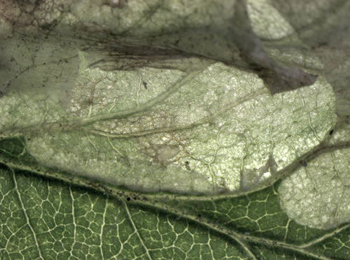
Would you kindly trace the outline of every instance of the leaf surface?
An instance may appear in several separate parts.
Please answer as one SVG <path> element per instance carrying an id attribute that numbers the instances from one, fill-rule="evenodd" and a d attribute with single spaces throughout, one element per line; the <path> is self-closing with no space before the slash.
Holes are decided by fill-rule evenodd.
<path id="1" fill-rule="evenodd" d="M 0 259 L 350 259 L 348 163 L 349 136 L 347 86 L 348 33 L 346 28 L 348 4 L 344 1 L 300 2 L 286 4 L 279 1 L 168 1 L 85 1 L 58 0 L 19 4 L 11 1 L 0 3 L 1 90 L 0 107 Z M 289 80 L 304 81 L 298 77 L 317 74 L 318 78 L 312 86 L 286 88 L 295 90 L 284 92 Z M 240 20 L 250 33 L 244 34 L 231 23 Z M 269 82 L 282 84 L 274 96 Z M 248 13 L 233 17 L 235 6 Z"/>

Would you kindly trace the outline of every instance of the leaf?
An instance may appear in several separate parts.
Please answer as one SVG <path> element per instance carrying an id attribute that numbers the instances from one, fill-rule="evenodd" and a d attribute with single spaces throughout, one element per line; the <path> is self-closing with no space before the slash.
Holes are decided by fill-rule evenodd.
<path id="1" fill-rule="evenodd" d="M 348 225 L 327 231 L 323 231 L 302 226 L 289 219 L 279 206 L 278 195 L 274 187 L 244 197 L 213 201 L 153 202 L 127 197 L 124 201 L 119 199 L 52 180 L 41 178 L 19 169 L 15 171 L 7 168 L 1 168 L 1 205 L 3 220 L 1 227 L 1 249 L 0 254 L 2 258 L 65 258 L 69 257 L 78 258 L 135 258 L 145 259 L 152 258 L 210 258 L 220 259 L 240 257 L 244 259 L 253 255 L 264 259 L 314 257 L 320 259 L 337 258 L 346 260 L 349 232 Z"/>
<path id="2" fill-rule="evenodd" d="M 257 68 L 238 56 L 237 44 L 227 35 L 234 2 L 218 3 L 210 0 L 198 2 L 164 1 L 123 1 L 118 4 L 82 1 L 71 3 L 65 1 L 16 4 L 11 2 L 1 3 L 1 58 L 2 95 L 1 99 L 0 142 L 0 259 L 67 259 L 159 259 L 349 259 L 349 225 L 347 203 L 349 124 L 345 116 L 348 105 L 345 94 L 346 66 L 333 71 L 329 68 L 338 58 L 327 42 L 322 59 L 326 67 L 325 76 L 338 87 L 336 104 L 331 87 L 321 74 L 314 85 L 272 96 L 257 75 Z M 300 24 L 306 23 L 310 34 L 301 32 L 298 23 L 275 1 L 275 8 L 266 1 L 249 1 L 248 9 L 252 30 L 247 37 L 254 42 L 257 35 L 265 39 L 259 46 L 263 57 L 291 71 L 322 74 L 323 65 L 317 57 L 322 49 L 307 49 L 299 37 L 309 44 L 307 37 L 317 39 L 319 31 L 312 22 L 324 16 L 314 1 L 307 5 L 312 8 L 311 16 L 301 8 Z M 318 192 L 306 181 L 302 190 L 295 190 L 299 183 L 287 184 L 302 175 L 304 179 L 316 182 Z M 346 5 L 337 0 L 335 6 L 327 5 L 322 10 L 334 10 L 346 13 Z M 333 18 L 320 27 L 326 34 L 337 20 Z M 311 206 L 317 210 L 318 215 L 296 214 L 296 209 L 303 209 L 306 214 Z M 192 156 L 186 155 L 180 142 L 184 136 Z M 286 75 L 266 73 L 267 78 L 275 82 Z M 222 179 L 214 180 L 212 173 L 221 174 Z M 325 199 L 317 200 L 321 196 L 333 199 L 327 204 Z M 172 133 L 177 139 L 163 139 Z M 341 188 L 343 196 L 336 197 Z M 271 30 L 271 21 L 277 21 Z M 319 179 L 312 179 L 321 172 Z M 335 108 L 339 116 L 336 121 Z"/>
<path id="3" fill-rule="evenodd" d="M 305 166 L 294 172 L 292 176 L 284 180 L 279 189 L 279 193 L 281 198 L 281 202 L 289 216 L 301 224 L 313 227 L 328 229 L 350 221 L 349 216 L 348 202 L 349 194 L 348 172 L 349 166 L 348 160 L 349 156 L 349 149 L 341 149 L 343 150 L 330 151 L 319 156 L 315 159 L 308 162 Z"/>
<path id="4" fill-rule="evenodd" d="M 18 133 L 26 137 L 26 149 L 39 163 L 64 171 L 99 180 L 110 185 L 125 186 L 130 189 L 149 191 L 169 191 L 185 193 L 212 193 L 249 190 L 273 177 L 299 157 L 316 146 L 328 132 L 334 121 L 332 94 L 327 83 L 321 80 L 311 88 L 292 93 L 272 97 L 255 76 L 218 64 L 213 64 L 203 71 L 194 71 L 187 75 L 175 70 L 144 69 L 133 72 L 103 72 L 97 69 L 87 70 L 77 79 L 76 86 L 72 89 L 66 110 L 50 98 L 40 99 L 41 89 L 36 94 L 32 89 L 28 94 L 24 90 L 19 97 L 17 92 L 10 92 L 1 100 L 3 129 L 3 135 Z M 141 82 L 148 82 L 148 90 L 142 86 Z M 292 145 L 295 143 L 307 143 L 305 146 Z M 287 100 L 295 100 L 292 105 Z"/>

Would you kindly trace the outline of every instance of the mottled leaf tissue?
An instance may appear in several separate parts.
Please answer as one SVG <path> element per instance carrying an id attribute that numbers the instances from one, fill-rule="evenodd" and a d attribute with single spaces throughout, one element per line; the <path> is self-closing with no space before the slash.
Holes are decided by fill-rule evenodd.
<path id="1" fill-rule="evenodd" d="M 77 0 L 48 0 L 32 1 L 0 0 L 0 259 L 350 259 L 350 100 L 349 81 L 350 57 L 349 0 L 221 0 Z"/>

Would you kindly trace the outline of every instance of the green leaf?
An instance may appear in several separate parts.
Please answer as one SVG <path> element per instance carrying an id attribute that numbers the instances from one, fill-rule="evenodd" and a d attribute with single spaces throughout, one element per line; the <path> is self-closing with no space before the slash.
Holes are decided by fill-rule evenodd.
<path id="1" fill-rule="evenodd" d="M 278 194 L 274 187 L 263 190 L 244 197 L 210 201 L 155 201 L 128 197 L 124 200 L 112 197 L 52 180 L 40 178 L 30 173 L 2 167 L 1 172 L 1 210 L 4 221 L 1 225 L 1 257 L 14 259 L 21 258 L 40 258 L 47 259 L 72 257 L 77 259 L 84 258 L 138 258 L 142 259 L 167 258 L 181 259 L 186 258 L 223 259 L 240 257 L 244 259 L 251 255 L 268 259 L 274 258 L 313 257 L 324 259 L 336 257 L 346 259 L 348 252 L 346 248 L 349 236 L 348 225 L 327 231 L 309 228 L 298 224 L 289 218 L 279 206 Z"/>
<path id="2" fill-rule="evenodd" d="M 0 18 L 1 55 L 0 144 L 0 259 L 350 259 L 349 188 L 349 136 L 347 74 L 347 34 L 345 29 L 348 5 L 342 1 L 325 1 L 322 8 L 316 1 L 292 3 L 288 6 L 279 1 L 211 1 L 78 1 L 70 4 L 65 1 L 15 4 L 8 2 L 0 4 L 4 12 Z M 342 41 L 338 50 L 329 41 L 322 47 L 312 44 L 322 42 L 330 32 Z M 298 84 L 314 74 L 318 74 L 317 82 L 302 88 Z M 277 90 L 269 87 L 268 82 L 283 84 Z M 323 20 L 328 10 L 338 13 Z M 345 64 L 332 70 L 339 60 Z"/>

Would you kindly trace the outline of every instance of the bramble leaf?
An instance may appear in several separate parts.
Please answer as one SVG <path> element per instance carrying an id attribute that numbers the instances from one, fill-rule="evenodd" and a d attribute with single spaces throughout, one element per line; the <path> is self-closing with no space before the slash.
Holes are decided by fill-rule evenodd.
<path id="1" fill-rule="evenodd" d="M 0 202 L 0 259 L 350 259 L 349 188 L 349 150 L 348 48 L 349 33 L 347 28 L 350 3 L 341 0 L 293 1 L 240 0 L 232 1 L 148 1 L 86 1 L 4 1 L 0 3 Z"/>

